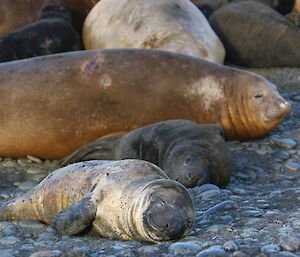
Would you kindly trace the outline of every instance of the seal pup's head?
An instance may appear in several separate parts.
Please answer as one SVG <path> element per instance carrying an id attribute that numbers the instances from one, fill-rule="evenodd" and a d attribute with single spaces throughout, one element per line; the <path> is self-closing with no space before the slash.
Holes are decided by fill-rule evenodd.
<path id="1" fill-rule="evenodd" d="M 61 19 L 70 24 L 72 23 L 72 18 L 71 14 L 69 10 L 63 6 L 56 4 L 48 4 L 44 6 L 42 6 L 44 7 L 40 10 L 38 19 L 40 20 L 45 19 L 50 19 L 54 18 L 57 19 Z"/>
<path id="2" fill-rule="evenodd" d="M 134 224 L 138 233 L 145 239 L 149 241 L 155 242 L 178 239 L 184 237 L 191 229 L 194 223 L 194 207 L 192 199 L 189 193 L 185 187 L 175 181 L 168 179 L 158 179 L 158 180 L 150 182 L 143 187 L 137 200 L 133 208 L 133 212 L 132 213 L 135 220 Z"/>

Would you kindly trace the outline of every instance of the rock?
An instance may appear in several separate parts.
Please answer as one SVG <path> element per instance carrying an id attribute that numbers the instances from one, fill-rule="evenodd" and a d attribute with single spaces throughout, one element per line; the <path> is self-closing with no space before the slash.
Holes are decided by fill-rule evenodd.
<path id="1" fill-rule="evenodd" d="M 275 139 L 277 138 L 272 138 L 272 140 L 275 144 L 284 149 L 289 150 L 294 148 L 297 144 L 293 139 L 287 138 L 283 138 Z"/>
<path id="2" fill-rule="evenodd" d="M 292 171 L 299 171 L 300 169 L 300 163 L 298 163 L 291 161 L 289 161 L 285 163 L 285 168 L 286 168 Z"/>
<path id="3" fill-rule="evenodd" d="M 214 214 L 218 212 L 223 212 L 227 210 L 231 210 L 236 208 L 237 206 L 235 202 L 230 200 L 228 200 L 217 204 L 214 206 L 208 209 L 203 213 L 206 215 L 210 215 Z M 208 192 L 210 192 L 209 190 Z"/>
<path id="4" fill-rule="evenodd" d="M 215 190 L 212 190 L 206 191 L 197 196 L 197 198 L 200 198 L 202 200 L 209 200 L 214 197 L 220 195 L 221 193 L 219 189 Z"/>
<path id="5" fill-rule="evenodd" d="M 13 250 L 12 249 L 8 249 L 6 250 L 0 250 L 0 256 L 3 257 L 16 257 L 16 255 L 15 255 Z"/>
<path id="6" fill-rule="evenodd" d="M 27 158 L 33 162 L 36 163 L 40 163 L 43 161 L 37 157 L 29 155 L 27 155 Z"/>
<path id="7" fill-rule="evenodd" d="M 53 250 L 51 251 L 42 251 L 36 252 L 30 255 L 30 257 L 57 257 L 61 256 L 62 252 L 58 250 Z"/>
<path id="8" fill-rule="evenodd" d="M 0 244 L 5 245 L 12 245 L 16 244 L 20 242 L 20 239 L 14 236 L 6 236 L 8 237 L 4 237 L 0 238 Z"/>
<path id="9" fill-rule="evenodd" d="M 238 246 L 232 241 L 227 241 L 223 246 L 223 248 L 227 251 L 234 252 L 238 250 Z"/>
<path id="10" fill-rule="evenodd" d="M 298 251 L 300 248 L 300 234 L 292 233 L 288 233 L 290 234 L 284 234 L 280 236 L 280 241 L 279 243 L 281 247 L 285 250 L 290 251 Z"/>
<path id="11" fill-rule="evenodd" d="M 196 243 L 192 242 L 178 242 L 170 245 L 169 250 L 169 252 L 173 255 L 177 256 L 178 255 L 188 256 L 197 254 L 202 248 L 202 246 Z"/>
<path id="12" fill-rule="evenodd" d="M 268 244 L 270 245 L 266 245 L 261 248 L 261 251 L 266 254 L 272 254 L 276 253 L 280 251 L 280 246 L 276 244 Z"/>
<path id="13" fill-rule="evenodd" d="M 197 257 L 228 257 L 229 255 L 222 249 L 218 246 L 213 246 L 209 248 L 203 251 L 202 251 L 195 256 Z"/>

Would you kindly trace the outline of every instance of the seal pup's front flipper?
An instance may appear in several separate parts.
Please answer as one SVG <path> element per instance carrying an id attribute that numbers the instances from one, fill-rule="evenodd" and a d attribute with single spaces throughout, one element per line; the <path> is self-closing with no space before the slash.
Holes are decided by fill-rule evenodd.
<path id="1" fill-rule="evenodd" d="M 121 137 L 127 132 L 121 132 L 117 133 L 113 133 L 98 139 L 82 146 L 74 152 L 71 154 L 62 159 L 60 163 L 63 167 L 69 164 L 81 161 L 90 160 L 113 160 L 115 159 L 114 154 L 115 156 L 115 148 L 118 144 Z"/>
<path id="2" fill-rule="evenodd" d="M 78 234 L 90 226 L 91 226 L 95 218 L 97 209 L 97 205 L 92 200 L 91 196 L 90 196 L 81 200 L 81 201 L 66 208 L 56 215 L 53 218 L 52 224 L 55 229 L 61 234 L 74 235 Z"/>

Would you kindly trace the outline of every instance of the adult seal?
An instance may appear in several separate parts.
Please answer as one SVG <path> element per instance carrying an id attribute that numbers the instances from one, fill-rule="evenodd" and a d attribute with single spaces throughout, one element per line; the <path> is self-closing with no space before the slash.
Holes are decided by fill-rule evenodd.
<path id="1" fill-rule="evenodd" d="M 6 34 L 0 38 L 0 62 L 9 61 L 37 56 L 57 53 L 62 52 L 73 51 L 82 49 L 81 40 L 78 34 L 72 26 L 71 17 L 69 10 L 59 5 L 48 5 L 41 9 L 38 20 L 18 29 L 13 32 Z"/>
<path id="2" fill-rule="evenodd" d="M 78 163 L 56 170 L 47 177 L 28 193 L 0 205 L 0 220 L 14 221 L 19 220 L 36 220 L 51 224 L 62 234 L 75 235 L 92 226 L 94 230 L 104 237 L 126 240 L 134 240 L 155 242 L 176 239 L 183 237 L 190 231 L 194 222 L 194 209 L 191 197 L 187 189 L 180 184 L 168 178 L 164 172 L 153 164 L 139 160 L 125 160 L 121 161 L 94 161 Z"/>
<path id="3" fill-rule="evenodd" d="M 213 13 L 209 20 L 212 27 L 221 39 L 225 47 L 227 55 L 227 59 L 229 62 L 243 66 L 254 67 L 280 67 L 289 66 L 291 67 L 300 66 L 300 30 L 296 25 L 274 10 L 266 5 L 247 0 L 246 2 L 234 3 L 226 5 Z"/>
<path id="4" fill-rule="evenodd" d="M 193 187 L 208 183 L 216 184 L 221 187 L 225 186 L 229 181 L 232 169 L 232 161 L 230 152 L 224 140 L 222 128 L 217 125 L 199 125 L 191 121 L 183 120 L 170 120 L 146 126 L 135 130 L 121 137 L 119 136 L 102 138 L 81 147 L 72 154 L 64 159 L 62 163 L 63 165 L 84 160 L 101 159 L 115 160 L 122 159 L 140 159 L 152 162 L 164 170 L 168 177 L 179 182 L 187 187 Z"/>
<path id="5" fill-rule="evenodd" d="M 88 15 L 84 23 L 83 30 L 83 41 L 86 49 L 107 48 L 152 48 L 181 53 L 201 58 L 217 63 L 223 63 L 225 55 L 224 47 L 204 16 L 189 0 L 120 0 L 100 0 L 93 8 Z"/>
<path id="6" fill-rule="evenodd" d="M 188 119 L 200 124 L 205 123 L 219 124 L 223 127 L 226 139 L 243 140 L 263 136 L 280 123 L 290 111 L 290 106 L 279 94 L 275 86 L 264 78 L 255 74 L 219 65 L 185 55 L 165 51 L 137 49 L 99 49 L 95 50 L 74 52 L 32 58 L 0 64 L 0 143 L 0 156 L 21 156 L 32 155 L 50 159 L 61 159 L 74 151 L 80 146 L 108 134 L 128 131 L 157 122 L 172 119 Z"/>

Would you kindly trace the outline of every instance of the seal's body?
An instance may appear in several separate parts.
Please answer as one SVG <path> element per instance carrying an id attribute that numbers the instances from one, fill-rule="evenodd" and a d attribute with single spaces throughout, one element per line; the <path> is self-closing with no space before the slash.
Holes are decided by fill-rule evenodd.
<path id="1" fill-rule="evenodd" d="M 266 5 L 250 1 L 229 4 L 214 12 L 210 19 L 210 23 L 213 28 L 221 39 L 225 47 L 228 61 L 242 66 L 257 67 L 265 67 L 300 66 L 300 31 L 298 27 L 276 11 Z"/>
<path id="2" fill-rule="evenodd" d="M 105 48 L 153 48 L 182 53 L 218 63 L 223 63 L 225 55 L 224 47 L 219 39 L 211 28 L 208 22 L 202 13 L 188 0 L 119 0 L 100 0 L 93 8 L 88 15 L 84 23 L 83 30 L 83 41 L 86 49 Z"/>
<path id="3" fill-rule="evenodd" d="M 201 123 L 216 123 L 222 125 L 227 139 L 248 139 L 262 136 L 279 124 L 290 111 L 290 106 L 279 94 L 275 86 L 262 77 L 251 73 L 229 68 L 185 55 L 157 50 L 129 49 L 104 49 L 67 53 L 33 58 L 0 64 L 0 143 L 0 156 L 21 156 L 32 155 L 52 159 L 60 159 L 74 151 L 81 145 L 108 134 L 131 130 L 157 122 L 172 119 L 186 119 Z"/>
<path id="4" fill-rule="evenodd" d="M 194 212 L 192 199 L 186 188 L 174 181 L 169 179 L 163 171 L 153 164 L 139 160 L 126 160 L 122 161 L 94 161 L 78 163 L 59 169 L 50 174 L 32 190 L 20 197 L 0 205 L 0 220 L 36 220 L 51 224 L 61 233 L 73 235 L 81 232 L 90 226 L 104 237 L 126 240 L 153 241 L 171 240 L 182 237 L 190 231 L 194 221 Z"/>
<path id="5" fill-rule="evenodd" d="M 82 49 L 80 37 L 71 25 L 71 15 L 67 9 L 58 5 L 47 5 L 41 10 L 39 20 L 16 30 L 16 31 L 6 34 L 0 38 L 0 62 L 9 61 L 37 56 L 57 53 L 62 52 L 73 51 Z"/>
<path id="6" fill-rule="evenodd" d="M 208 183 L 216 184 L 219 186 L 225 186 L 228 182 L 230 178 L 232 167 L 231 155 L 223 138 L 223 130 L 217 125 L 199 125 L 193 122 L 185 120 L 170 120 L 143 127 L 135 130 L 121 137 L 109 137 L 101 138 L 80 148 L 64 160 L 63 164 L 94 159 L 141 159 L 152 162 L 162 168 L 170 178 L 175 180 L 187 187 L 192 187 Z"/>

